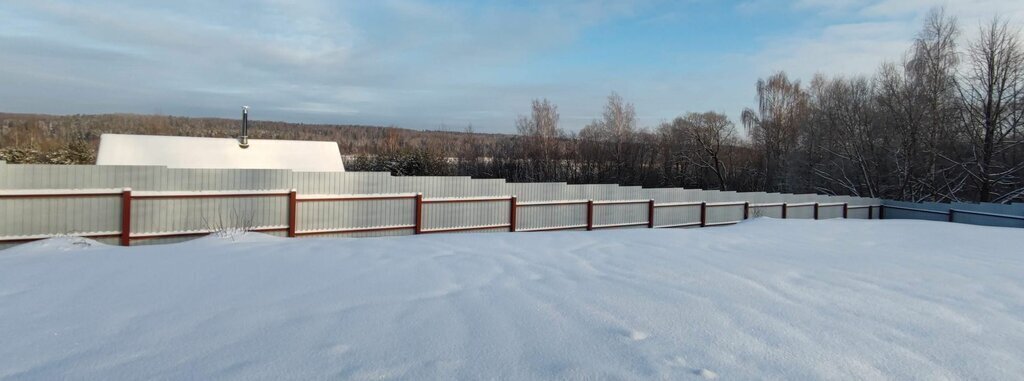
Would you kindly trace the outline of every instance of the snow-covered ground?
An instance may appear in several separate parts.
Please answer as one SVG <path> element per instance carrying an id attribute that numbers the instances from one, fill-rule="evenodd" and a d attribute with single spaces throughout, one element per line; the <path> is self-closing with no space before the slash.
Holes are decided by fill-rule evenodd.
<path id="1" fill-rule="evenodd" d="M 545 233 L 431 235 L 373 239 L 281 239 L 255 234 L 238 237 L 210 237 L 173 245 L 121 248 L 79 239 L 53 239 L 0 251 L 0 379 L 522 379 L 923 379 L 1020 379 L 1024 373 L 1024 230 L 917 221 L 809 220 L 757 219 L 734 227 Z"/>

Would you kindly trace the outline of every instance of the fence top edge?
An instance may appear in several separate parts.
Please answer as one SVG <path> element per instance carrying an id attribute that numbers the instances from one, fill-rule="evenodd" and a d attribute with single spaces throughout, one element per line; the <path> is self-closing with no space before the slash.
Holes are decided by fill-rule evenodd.
<path id="1" fill-rule="evenodd" d="M 367 194 L 300 194 L 297 200 L 301 201 L 304 200 L 331 199 L 365 198 L 369 197 L 392 198 L 390 197 L 399 198 L 412 198 L 417 196 L 417 193 L 371 193 Z"/>
<path id="2" fill-rule="evenodd" d="M 652 200 L 648 199 L 635 199 L 633 200 L 595 200 L 592 202 L 596 205 L 619 204 L 635 204 L 648 203 Z"/>
<path id="3" fill-rule="evenodd" d="M 990 217 L 1011 219 L 1020 220 L 1024 220 L 1024 216 L 1020 216 L 1007 214 L 976 211 L 960 209 L 950 209 L 950 212 L 960 213 L 964 214 L 985 216 Z"/>
<path id="4" fill-rule="evenodd" d="M 819 203 L 813 202 L 805 202 L 801 203 L 787 203 L 787 207 L 797 207 L 808 206 L 812 206 Z"/>
<path id="5" fill-rule="evenodd" d="M 892 205 L 881 205 L 887 208 L 901 210 L 913 211 L 917 212 L 937 214 L 941 214 L 945 215 L 949 213 L 949 211 L 933 210 L 929 209 L 915 208 L 907 207 Z"/>
<path id="6" fill-rule="evenodd" d="M 131 188 L 83 188 L 79 189 L 0 189 L 0 196 L 12 196 L 35 195 L 44 195 L 48 196 L 53 195 L 67 195 L 90 194 L 119 194 L 126 190 L 130 192 Z"/>
<path id="7" fill-rule="evenodd" d="M 519 202 L 518 205 L 521 206 L 546 205 L 577 204 L 584 204 L 590 201 L 586 199 L 574 199 L 572 200 L 549 200 L 535 201 Z"/>
<path id="8" fill-rule="evenodd" d="M 700 201 L 685 201 L 683 202 L 674 202 L 656 203 L 654 207 L 665 207 L 686 206 L 698 206 L 703 203 Z"/>
<path id="9" fill-rule="evenodd" d="M 786 205 L 786 203 L 784 202 L 774 202 L 770 203 L 752 203 L 748 206 L 753 207 L 780 207 Z"/>
<path id="10" fill-rule="evenodd" d="M 818 203 L 820 207 L 825 207 L 838 206 L 847 205 L 847 203 L 843 202 L 835 202 L 831 203 Z"/>
<path id="11" fill-rule="evenodd" d="M 131 194 L 135 197 L 146 197 L 157 196 L 161 197 L 188 196 L 211 196 L 222 195 L 226 196 L 237 195 L 285 195 L 290 193 L 291 189 L 282 189 L 280 190 L 237 190 L 201 191 L 136 191 Z"/>
<path id="12" fill-rule="evenodd" d="M 746 201 L 731 201 L 729 202 L 708 202 L 707 201 L 706 206 L 714 207 L 721 206 L 741 206 L 746 204 Z"/>
<path id="13" fill-rule="evenodd" d="M 456 201 L 487 201 L 492 200 L 496 201 L 509 200 L 514 196 L 508 195 L 502 196 L 486 196 L 464 197 L 451 197 L 429 198 L 424 198 L 422 202 L 433 202 Z"/>

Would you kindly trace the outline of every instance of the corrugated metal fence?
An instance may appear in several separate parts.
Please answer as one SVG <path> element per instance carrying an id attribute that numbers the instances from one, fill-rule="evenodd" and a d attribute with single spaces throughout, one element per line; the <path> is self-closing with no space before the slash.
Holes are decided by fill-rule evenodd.
<path id="1" fill-rule="evenodd" d="M 518 231 L 650 227 L 715 226 L 758 216 L 797 218 L 878 218 L 881 200 L 855 197 L 753 192 L 743 193 L 674 188 L 658 189 L 611 185 L 568 185 L 564 183 L 510 183 L 500 180 L 459 177 L 393 177 L 386 173 L 334 172 L 295 172 L 287 170 L 211 169 L 173 169 L 143 166 L 0 165 L 0 245 L 59 235 L 86 235 L 113 243 L 141 244 L 178 241 L 216 230 L 243 228 L 285 236 L 371 236 L 464 231 Z"/>
<path id="2" fill-rule="evenodd" d="M 883 200 L 884 210 L 884 219 L 917 219 L 963 223 L 977 225 L 1024 228 L 1024 204 L 961 203 L 917 203 L 887 200 Z"/>

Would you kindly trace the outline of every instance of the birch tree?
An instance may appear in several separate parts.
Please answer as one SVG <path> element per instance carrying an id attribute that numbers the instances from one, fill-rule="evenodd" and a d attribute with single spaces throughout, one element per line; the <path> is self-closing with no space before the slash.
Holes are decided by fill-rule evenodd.
<path id="1" fill-rule="evenodd" d="M 784 72 L 779 72 L 765 79 L 759 79 L 757 86 L 758 109 L 745 109 L 742 113 L 742 122 L 749 133 L 754 147 L 760 154 L 764 190 L 787 190 L 786 171 L 790 155 L 796 151 L 800 129 L 805 121 L 807 108 L 807 96 L 801 88 L 799 81 L 791 81 Z"/>

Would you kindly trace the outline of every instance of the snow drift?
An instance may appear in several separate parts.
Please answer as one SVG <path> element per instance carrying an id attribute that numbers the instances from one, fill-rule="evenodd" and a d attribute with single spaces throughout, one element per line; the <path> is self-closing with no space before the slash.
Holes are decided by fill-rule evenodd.
<path id="1" fill-rule="evenodd" d="M 205 238 L 174 245 L 123 248 L 67 238 L 24 245 L 0 252 L 0 379 L 611 379 L 1015 379 L 1024 373 L 1024 239 L 1021 230 L 918 221 L 806 220 L 757 220 L 731 227 L 684 230 L 643 229 L 590 232 L 466 234 L 366 239 L 280 239 L 257 235 Z"/>

